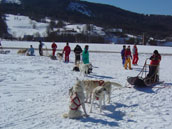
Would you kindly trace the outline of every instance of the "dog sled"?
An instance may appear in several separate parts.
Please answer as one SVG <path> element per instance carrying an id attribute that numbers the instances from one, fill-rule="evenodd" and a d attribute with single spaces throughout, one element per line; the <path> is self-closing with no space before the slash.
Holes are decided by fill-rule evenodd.
<path id="1" fill-rule="evenodd" d="M 6 54 L 10 53 L 10 50 L 2 50 L 1 49 L 0 54 Z"/>
<path id="2" fill-rule="evenodd" d="M 135 87 L 142 88 L 147 87 L 151 87 L 156 85 L 159 84 L 163 83 L 163 81 L 160 81 L 159 78 L 159 66 L 157 67 L 156 68 L 155 72 L 150 76 L 148 76 L 148 72 L 149 72 L 148 68 L 149 64 L 148 66 L 147 61 L 149 59 L 146 59 L 146 60 L 143 67 L 140 72 L 136 77 L 127 77 L 127 82 L 131 85 Z"/>

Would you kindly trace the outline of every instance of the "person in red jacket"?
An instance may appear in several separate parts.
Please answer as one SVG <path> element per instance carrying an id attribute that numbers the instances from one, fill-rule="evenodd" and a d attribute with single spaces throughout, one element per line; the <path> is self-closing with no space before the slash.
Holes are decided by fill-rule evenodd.
<path id="1" fill-rule="evenodd" d="M 51 44 L 52 49 L 52 53 L 53 51 L 52 56 L 55 56 L 55 51 L 56 53 L 57 46 L 53 40 L 52 46 Z"/>
<path id="2" fill-rule="evenodd" d="M 153 55 L 148 59 L 152 60 L 150 62 L 149 68 L 149 72 L 147 76 L 147 78 L 148 78 L 152 79 L 151 78 L 156 80 L 153 81 L 159 81 L 159 75 L 157 78 L 158 72 L 160 70 L 158 70 L 161 59 L 161 55 L 159 54 L 158 50 L 154 50 Z"/>
<path id="3" fill-rule="evenodd" d="M 133 65 L 137 65 L 138 59 L 139 59 L 138 56 L 138 50 L 136 45 L 134 45 L 132 50 L 133 52 L 133 59 L 132 63 Z"/>
<path id="4" fill-rule="evenodd" d="M 132 59 L 130 47 L 129 45 L 125 51 L 125 66 L 124 66 L 126 70 L 127 68 L 128 63 L 129 65 L 129 69 L 131 70 L 132 69 L 131 66 L 131 57 Z"/>
<path id="5" fill-rule="evenodd" d="M 65 47 L 64 48 L 62 53 L 65 53 L 65 62 L 67 62 L 68 64 L 69 60 L 69 56 L 71 51 L 71 49 L 68 42 L 67 42 Z"/>

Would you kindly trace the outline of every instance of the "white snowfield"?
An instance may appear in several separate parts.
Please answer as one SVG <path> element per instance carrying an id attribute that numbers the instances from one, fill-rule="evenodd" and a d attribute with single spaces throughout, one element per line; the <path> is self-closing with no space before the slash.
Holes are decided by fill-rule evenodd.
<path id="1" fill-rule="evenodd" d="M 90 61 L 93 65 L 93 73 L 84 78 L 80 77 L 80 73 L 72 71 L 74 64 L 74 53 L 72 52 L 70 56 L 70 63 L 66 63 L 56 60 L 52 60 L 48 57 L 42 56 L 41 58 L 36 50 L 36 56 L 32 57 L 20 55 L 17 54 L 17 50 L 11 50 L 10 54 L 0 54 L 0 129 L 171 129 L 172 127 L 172 67 L 171 69 L 172 56 L 162 56 L 162 60 L 160 66 L 160 80 L 164 81 L 164 84 L 157 85 L 153 88 L 136 89 L 132 88 L 125 88 L 127 76 L 137 76 L 143 66 L 145 59 L 150 57 L 150 54 L 140 54 L 139 59 L 138 66 L 132 66 L 133 70 L 124 70 L 122 63 L 120 53 L 90 53 Z M 106 104 L 105 108 L 100 114 L 99 109 L 94 109 L 93 113 L 89 113 L 90 105 L 86 103 L 86 109 L 90 117 L 78 119 L 66 119 L 62 117 L 63 114 L 68 112 L 69 99 L 68 90 L 75 84 L 77 76 L 81 79 L 96 79 L 107 80 L 119 83 L 123 85 L 123 88 L 117 88 L 113 87 L 110 104 Z M 161 53 L 172 53 L 172 47 L 143 46 L 138 46 L 138 52 L 152 53 L 156 48 Z M 117 45 L 111 44 L 107 45 L 93 44 L 89 44 L 89 50 L 103 50 L 110 51 L 115 50 L 120 52 L 122 48 L 122 45 Z M 14 47 L 18 46 L 28 47 L 32 44 L 35 48 L 39 47 L 37 42 L 24 42 L 2 41 L 2 45 L 8 47 L 6 46 Z M 59 49 L 62 49 L 66 45 L 63 43 L 57 43 Z M 48 48 L 52 45 L 49 43 L 45 43 Z M 72 50 L 76 44 L 70 44 Z M 84 44 L 80 44 L 84 49 Z"/>

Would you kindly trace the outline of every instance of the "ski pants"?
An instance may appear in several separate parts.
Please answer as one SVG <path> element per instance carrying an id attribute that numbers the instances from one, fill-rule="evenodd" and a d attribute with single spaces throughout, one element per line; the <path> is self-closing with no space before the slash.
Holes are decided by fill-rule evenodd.
<path id="1" fill-rule="evenodd" d="M 132 64 L 137 64 L 139 57 L 138 59 L 138 55 L 133 55 L 133 59 Z"/>
<path id="2" fill-rule="evenodd" d="M 65 55 L 65 62 L 69 62 L 69 55 Z"/>
<path id="3" fill-rule="evenodd" d="M 124 66 L 126 70 L 129 63 L 129 69 L 131 69 L 131 59 L 130 58 L 126 58 L 125 61 L 125 66 Z"/>
<path id="4" fill-rule="evenodd" d="M 122 57 L 122 63 L 124 67 L 125 64 L 125 57 Z"/>
<path id="5" fill-rule="evenodd" d="M 56 49 L 51 50 L 53 51 L 52 55 L 55 56 Z"/>
<path id="6" fill-rule="evenodd" d="M 77 61 L 80 61 L 80 54 L 75 54 L 75 64 L 77 64 Z"/>

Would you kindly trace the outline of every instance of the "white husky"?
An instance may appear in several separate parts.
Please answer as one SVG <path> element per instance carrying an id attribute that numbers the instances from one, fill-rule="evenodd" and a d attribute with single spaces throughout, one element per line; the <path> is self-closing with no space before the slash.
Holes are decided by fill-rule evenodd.
<path id="1" fill-rule="evenodd" d="M 92 65 L 91 63 L 87 64 L 85 64 L 81 62 L 79 65 L 80 75 L 84 75 L 84 76 L 90 73 L 91 72 L 92 72 Z M 91 70 L 91 71 L 90 71 L 90 70 Z"/>
<path id="2" fill-rule="evenodd" d="M 73 119 L 82 117 L 83 116 L 81 111 L 80 109 L 80 105 L 82 106 L 85 116 L 88 116 L 86 111 L 84 99 L 85 99 L 83 86 L 83 82 L 79 80 L 77 80 L 77 82 L 75 86 L 69 90 L 70 100 L 69 108 L 69 112 L 63 115 L 64 118 L 69 118 Z"/>
<path id="3" fill-rule="evenodd" d="M 102 87 L 103 86 L 99 86 L 93 89 L 92 98 L 90 110 L 91 113 L 92 111 L 92 107 L 94 103 L 95 100 L 98 100 L 99 102 L 100 113 L 101 111 L 102 113 L 102 101 L 104 106 L 105 106 L 105 96 L 106 88 Z"/>
<path id="4" fill-rule="evenodd" d="M 106 93 L 108 96 L 108 103 L 110 103 L 111 99 L 110 100 L 112 85 L 113 85 L 117 87 L 123 88 L 121 87 L 123 86 L 119 84 L 119 83 L 107 81 L 99 80 L 85 80 L 83 81 L 84 85 L 84 88 L 86 92 L 86 101 L 87 103 L 89 98 L 90 98 L 89 102 L 91 102 L 91 96 L 93 92 L 93 88 L 94 89 L 99 86 L 104 87 L 106 89 Z"/>

